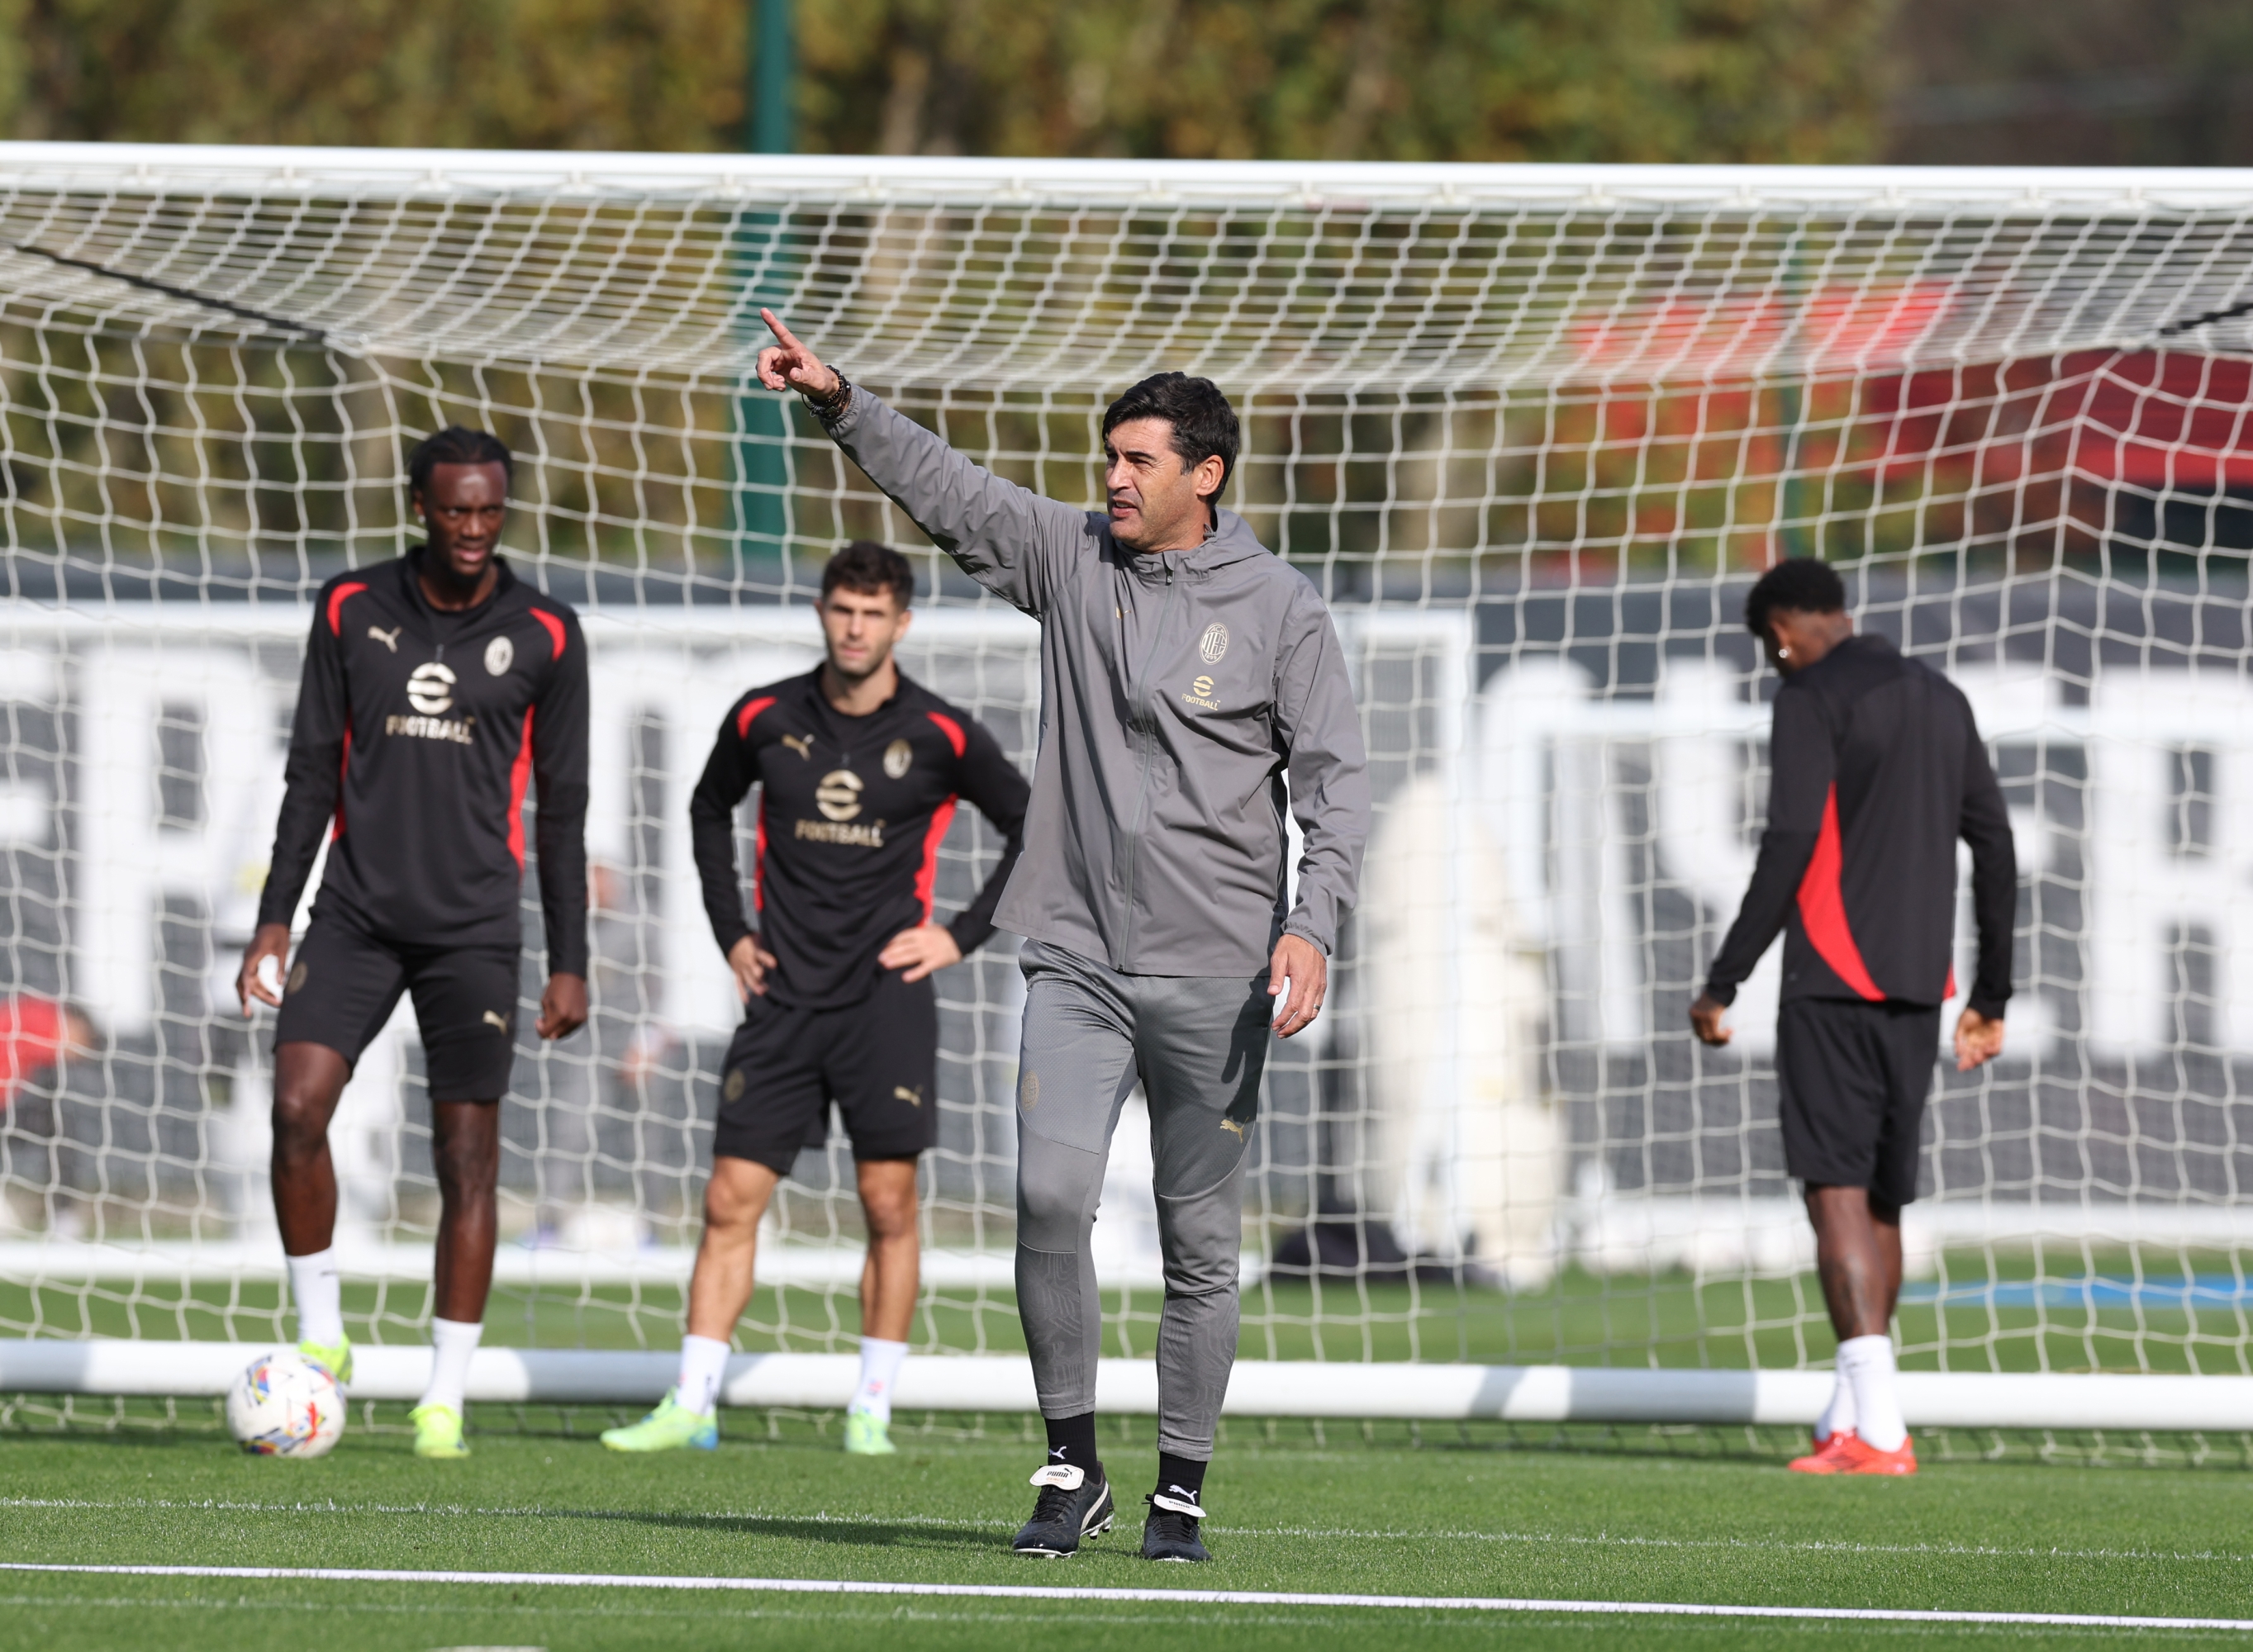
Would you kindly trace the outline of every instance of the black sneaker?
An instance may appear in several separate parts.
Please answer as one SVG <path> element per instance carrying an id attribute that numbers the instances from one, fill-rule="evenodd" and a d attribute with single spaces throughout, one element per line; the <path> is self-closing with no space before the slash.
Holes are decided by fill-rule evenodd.
<path id="1" fill-rule="evenodd" d="M 1145 1498 L 1152 1507 L 1146 1522 L 1141 1553 L 1145 1559 L 1181 1562 L 1207 1562 L 1212 1558 L 1198 1537 L 1199 1523 L 1205 1513 L 1194 1500 L 1158 1492 Z"/>
<path id="2" fill-rule="evenodd" d="M 1099 1536 L 1113 1526 L 1116 1510 L 1107 1479 L 1088 1480 L 1085 1470 L 1075 1465 L 1050 1464 L 1033 1474 L 1029 1482 L 1041 1489 L 1032 1517 L 1017 1533 L 1012 1546 L 1019 1555 L 1043 1558 L 1064 1558 L 1075 1553 L 1082 1540 Z"/>

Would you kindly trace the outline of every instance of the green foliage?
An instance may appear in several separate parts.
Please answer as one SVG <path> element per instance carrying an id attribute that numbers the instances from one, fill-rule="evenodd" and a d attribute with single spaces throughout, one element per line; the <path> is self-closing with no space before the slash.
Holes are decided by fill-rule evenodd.
<path id="1" fill-rule="evenodd" d="M 1866 158 L 1877 136 L 1876 80 L 1867 72 L 1893 3 L 1889 0 L 1154 0 L 1137 8 L 1065 5 L 1056 0 L 834 0 L 799 9 L 799 146 L 807 151 L 1428 160 L 1830 161 Z M 739 146 L 751 0 L 461 0 L 446 7 L 368 0 L 0 0 L 0 130 L 24 138 L 707 150 Z"/>
<path id="2" fill-rule="evenodd" d="M 0 0 L 0 26 L 11 5 L 21 14 L 17 28 L 0 27 L 0 54 L 13 47 L 26 66 L 12 83 L 0 77 L 0 127 L 17 138 L 412 146 L 688 150 L 725 147 L 741 115 L 745 9 L 740 0 L 454 0 L 443 6 L 380 0 Z"/>
<path id="3" fill-rule="evenodd" d="M 807 107 L 807 148 L 853 150 L 1388 160 L 1814 161 L 1859 158 L 1873 140 L 1875 112 L 1865 69 L 1888 10 L 1868 0 L 1619 0 L 1596 7 L 1559 0 L 1211 0 L 1203 4 L 1051 10 L 996 0 L 855 0 L 806 16 L 805 59 L 819 77 Z"/>

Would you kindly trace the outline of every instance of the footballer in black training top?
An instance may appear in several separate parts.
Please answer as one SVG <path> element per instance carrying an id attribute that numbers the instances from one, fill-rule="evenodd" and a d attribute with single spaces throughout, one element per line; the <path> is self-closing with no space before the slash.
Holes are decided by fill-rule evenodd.
<path id="1" fill-rule="evenodd" d="M 413 501 L 429 539 L 399 561 L 338 575 L 319 592 L 301 681 L 271 867 L 238 984 L 247 1015 L 254 997 L 277 1007 L 272 1184 L 304 1353 L 350 1380 L 332 1241 L 338 1195 L 325 1132 L 354 1064 L 406 993 L 412 993 L 427 1060 L 442 1216 L 436 1243 L 431 1384 L 414 1412 L 418 1454 L 461 1457 L 464 1390 L 491 1279 L 496 1231 L 499 1106 L 515 1054 L 527 800 L 536 786 L 538 864 L 550 971 L 536 1029 L 544 1039 L 567 1036 L 586 1019 L 587 651 L 574 610 L 521 583 L 497 555 L 513 467 L 507 450 L 491 435 L 451 427 L 420 443 L 408 461 Z M 325 833 L 329 853 L 307 931 L 278 987 L 266 978 L 288 955 L 291 922 Z"/>
<path id="2" fill-rule="evenodd" d="M 898 552 L 862 540 L 841 550 L 825 569 L 820 610 L 827 658 L 814 672 L 750 692 L 729 712 L 691 804 L 693 842 L 708 916 L 744 996 L 747 1014 L 726 1056 L 706 1211 L 676 1388 L 647 1418 L 603 1436 L 613 1450 L 645 1451 L 715 1445 L 715 1406 L 733 1332 L 752 1294 L 756 1228 L 774 1188 L 803 1147 L 823 1140 L 829 1104 L 838 1105 L 851 1136 L 871 1244 L 861 1290 L 861 1380 L 846 1418 L 848 1452 L 889 1453 L 888 1416 L 917 1287 L 916 1160 L 936 1141 L 937 1021 L 931 974 L 982 945 L 1020 847 L 1029 787 L 982 725 L 898 673 L 891 654 L 911 622 L 912 571 Z M 973 804 L 1005 836 L 1001 862 L 971 905 L 942 927 L 932 915 L 938 857 L 959 799 Z M 759 785 L 752 921 L 745 918 L 736 854 L 734 811 Z"/>

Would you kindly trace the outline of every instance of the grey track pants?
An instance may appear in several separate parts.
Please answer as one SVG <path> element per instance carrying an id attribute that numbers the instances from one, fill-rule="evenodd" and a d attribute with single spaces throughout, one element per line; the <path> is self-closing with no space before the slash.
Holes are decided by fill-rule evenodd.
<path id="1" fill-rule="evenodd" d="M 1239 1335 L 1238 1280 L 1245 1165 L 1271 1032 L 1266 979 L 1131 976 L 1056 946 L 1028 941 L 1021 955 L 1028 986 L 1018 1091 L 1017 1293 L 1043 1415 L 1064 1418 L 1093 1411 L 1102 1319 L 1090 1243 L 1113 1133 L 1138 1077 L 1148 1102 L 1165 1290 L 1157 1353 L 1161 1450 L 1208 1460 Z"/>

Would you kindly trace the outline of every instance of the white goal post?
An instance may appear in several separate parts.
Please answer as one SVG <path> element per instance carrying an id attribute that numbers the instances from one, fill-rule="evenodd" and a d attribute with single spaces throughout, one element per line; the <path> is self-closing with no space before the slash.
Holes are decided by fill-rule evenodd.
<path id="1" fill-rule="evenodd" d="M 1030 622 L 980 597 L 795 408 L 755 385 L 759 304 L 973 457 L 1060 498 L 1092 500 L 1099 410 L 1128 382 L 1164 367 L 1214 376 L 1245 416 L 1232 505 L 1322 589 L 1340 622 L 1371 747 L 1378 825 L 1323 1022 L 1272 1063 L 1244 1238 L 1245 1356 L 1229 1404 L 1239 1414 L 1799 1423 L 1819 1406 L 1831 1342 L 1775 1125 L 1773 956 L 1740 998 L 1731 1051 L 1694 1047 L 1684 1014 L 1747 875 L 1765 790 L 1766 687 L 1740 612 L 1757 569 L 1789 554 L 1838 562 L 1859 617 L 1964 685 L 2003 775 L 2023 869 L 2009 1049 L 1980 1074 L 1937 1072 L 1899 1337 L 1913 1425 L 2253 1429 L 2253 172 L 1837 168 L 1440 166 L 599 155 L 0 143 L 0 1391 L 193 1395 L 290 1326 L 262 1172 L 267 1022 L 245 1028 L 227 988 L 264 868 L 310 595 L 328 575 L 405 548 L 404 450 L 441 422 L 493 428 L 520 457 L 507 547 L 526 575 L 585 615 L 594 680 L 595 1023 L 555 1050 L 525 1049 L 505 1114 L 504 1255 L 478 1396 L 629 1404 L 664 1387 L 733 1000 L 687 864 L 684 798 L 729 701 L 813 659 L 813 581 L 837 543 L 876 536 L 911 551 L 924 594 L 905 663 L 1030 761 L 1038 708 Z M 1010 1293 L 1015 972 L 1007 942 L 942 977 L 941 1145 L 924 1167 L 926 1272 L 903 1404 L 997 1410 L 1027 1398 Z M 370 1398 L 411 1391 L 435 1208 L 418 1048 L 404 1015 L 362 1062 L 337 1126 L 348 1310 Z M 730 1400 L 810 1406 L 842 1398 L 860 1249 L 842 1140 L 802 1156 L 766 1233 Z M 1160 1287 L 1147 1152 L 1129 1112 L 1096 1231 L 1107 1299 L 1106 1406 L 1143 1409 Z M 945 846 L 941 906 L 974 889 L 996 845 L 966 811 Z M 90 1046 L 57 1049 L 59 1005 L 91 1023 Z"/>

